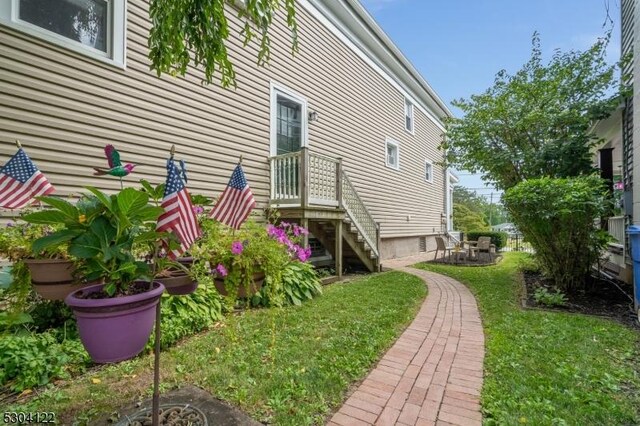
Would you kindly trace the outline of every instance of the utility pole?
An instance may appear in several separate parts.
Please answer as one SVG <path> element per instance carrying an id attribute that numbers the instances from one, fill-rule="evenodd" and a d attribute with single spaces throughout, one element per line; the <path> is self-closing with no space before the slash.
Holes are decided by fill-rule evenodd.
<path id="1" fill-rule="evenodd" d="M 491 192 L 490 195 L 490 201 L 489 218 L 489 222 L 491 228 L 493 226 L 492 221 L 492 208 L 493 192 Z"/>

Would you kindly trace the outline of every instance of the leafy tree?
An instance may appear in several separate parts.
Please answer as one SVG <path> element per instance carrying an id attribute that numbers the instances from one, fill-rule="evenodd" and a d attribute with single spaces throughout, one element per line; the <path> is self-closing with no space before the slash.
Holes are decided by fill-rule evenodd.
<path id="1" fill-rule="evenodd" d="M 466 205 L 460 204 L 454 204 L 453 209 L 453 215 L 454 229 L 467 233 L 471 231 L 482 231 L 489 230 L 489 227 L 482 214 L 470 209 Z"/>
<path id="2" fill-rule="evenodd" d="M 255 39 L 259 45 L 257 62 L 260 67 L 266 65 L 270 58 L 270 38 L 269 29 L 276 13 L 283 4 L 286 10 L 286 22 L 292 33 L 292 54 L 298 50 L 297 33 L 297 25 L 295 17 L 295 0 L 151 0 L 149 12 L 152 24 L 148 42 L 150 50 L 151 69 L 156 71 L 159 77 L 162 73 L 184 76 L 190 63 L 203 68 L 205 75 L 203 82 L 207 84 L 211 83 L 216 72 L 220 73 L 220 82 L 223 87 L 236 86 L 235 73 L 232 62 L 228 59 L 227 41 L 230 35 L 227 14 L 237 9 L 238 16 L 243 22 L 243 28 L 240 32 L 245 47 Z"/>
<path id="3" fill-rule="evenodd" d="M 471 212 L 480 216 L 485 225 L 495 225 L 509 221 L 507 213 L 501 204 L 498 197 L 495 198 L 493 203 L 488 202 L 486 198 L 480 195 L 475 191 L 469 189 L 463 186 L 458 185 L 454 187 L 453 200 L 455 210 L 456 205 L 465 207 Z M 461 222 L 457 221 L 454 213 L 454 223 L 455 229 L 463 229 L 455 226 Z M 474 228 L 468 230 L 485 230 L 485 228 Z M 467 211 L 463 209 L 458 211 L 465 215 Z"/>
<path id="4" fill-rule="evenodd" d="M 533 34 L 531 59 L 513 76 L 502 70 L 496 76 L 494 85 L 483 93 L 452 102 L 464 113 L 463 117 L 448 120 L 447 140 L 441 145 L 446 151 L 447 162 L 459 168 L 482 173 L 485 180 L 493 183 L 500 189 L 507 189 L 526 179 L 541 177 L 566 177 L 584 175 L 592 172 L 590 148 L 598 141 L 587 132 L 593 120 L 606 118 L 620 102 L 617 91 L 620 87 L 615 71 L 617 66 L 608 65 L 605 60 L 605 52 L 610 36 L 610 32 L 586 51 L 555 52 L 548 64 L 543 64 L 538 33 Z"/>

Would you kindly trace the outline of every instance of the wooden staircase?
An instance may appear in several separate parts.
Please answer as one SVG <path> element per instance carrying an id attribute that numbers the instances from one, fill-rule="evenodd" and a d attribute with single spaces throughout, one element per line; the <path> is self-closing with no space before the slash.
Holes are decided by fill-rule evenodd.
<path id="1" fill-rule="evenodd" d="M 337 275 L 341 275 L 344 264 L 355 266 L 360 265 L 371 271 L 380 271 L 380 227 L 368 210 L 342 167 L 342 160 L 312 153 L 305 147 L 300 151 L 271 157 L 271 195 L 270 206 L 278 209 L 283 219 L 297 220 L 315 236 L 335 259 Z"/>

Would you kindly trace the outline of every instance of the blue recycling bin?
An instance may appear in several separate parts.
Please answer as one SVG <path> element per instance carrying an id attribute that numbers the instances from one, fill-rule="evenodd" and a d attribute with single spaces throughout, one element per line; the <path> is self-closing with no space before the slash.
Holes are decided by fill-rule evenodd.
<path id="1" fill-rule="evenodd" d="M 633 261 L 634 297 L 634 311 L 638 314 L 638 318 L 640 321 L 640 226 L 632 225 L 627 228 L 627 232 L 630 238 L 631 244 L 631 256 Z"/>

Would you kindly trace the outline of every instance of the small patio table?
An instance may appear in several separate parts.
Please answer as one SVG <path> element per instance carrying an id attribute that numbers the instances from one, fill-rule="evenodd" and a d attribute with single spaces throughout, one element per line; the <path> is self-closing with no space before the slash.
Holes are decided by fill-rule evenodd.
<path id="1" fill-rule="evenodd" d="M 478 260 L 478 246 L 477 248 L 478 241 L 463 241 L 463 244 L 468 245 L 468 250 L 469 256 L 467 257 L 471 260 Z"/>

